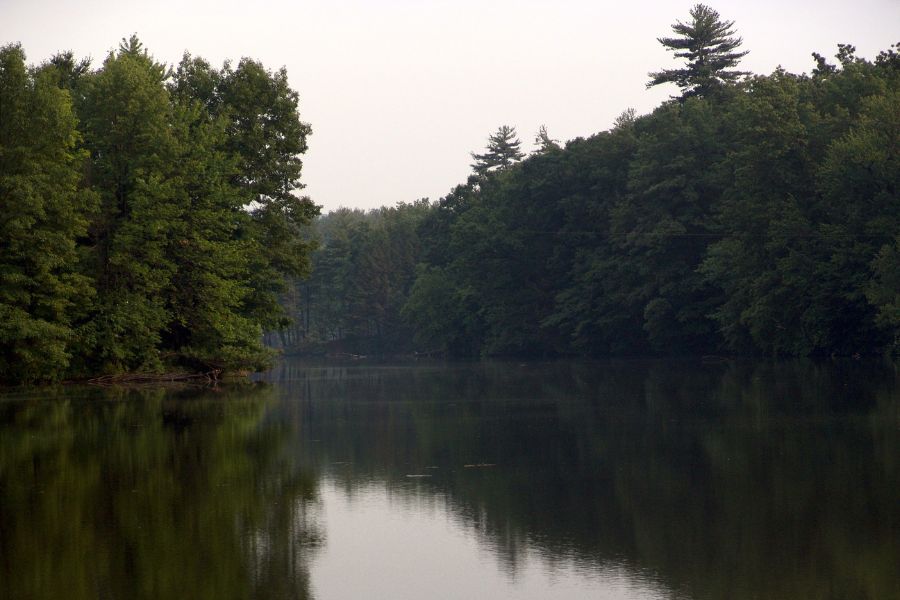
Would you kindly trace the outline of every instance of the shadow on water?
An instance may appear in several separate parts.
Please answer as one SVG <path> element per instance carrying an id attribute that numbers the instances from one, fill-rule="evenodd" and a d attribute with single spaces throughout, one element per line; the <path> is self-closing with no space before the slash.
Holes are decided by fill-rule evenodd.
<path id="1" fill-rule="evenodd" d="M 316 479 L 299 470 L 283 452 L 287 430 L 277 422 L 265 421 L 265 413 L 273 401 L 273 387 L 253 384 L 212 391 L 147 389 L 135 390 L 58 388 L 16 397 L 0 397 L 0 597 L 13 599 L 164 598 L 309 598 L 308 556 L 319 546 L 321 534 L 315 525 Z"/>
<path id="2" fill-rule="evenodd" d="M 858 362 L 814 362 L 702 364 L 690 361 L 622 361 L 598 363 L 330 366 L 286 362 L 270 376 L 282 396 L 277 412 L 296 429 L 294 454 L 338 484 L 348 496 L 371 484 L 383 484 L 395 496 L 446 498 L 458 523 L 474 531 L 514 577 L 522 556 L 536 553 L 550 562 L 566 558 L 589 570 L 624 565 L 634 573 L 651 575 L 680 598 L 889 598 L 900 588 L 900 385 L 893 365 Z"/>

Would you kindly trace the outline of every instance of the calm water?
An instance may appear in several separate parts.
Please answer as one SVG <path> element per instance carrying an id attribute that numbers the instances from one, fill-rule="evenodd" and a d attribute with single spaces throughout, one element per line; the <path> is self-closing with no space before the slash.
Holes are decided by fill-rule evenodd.
<path id="1" fill-rule="evenodd" d="M 403 599 L 477 598 L 742 599 L 894 599 L 900 594 L 900 375 L 892 365 L 860 362 L 725 363 L 624 361 L 595 363 L 488 363 L 464 365 L 318 365 L 286 361 L 259 383 L 204 390 L 62 388 L 0 395 L 0 599 L 223 599 L 236 598 Z"/>

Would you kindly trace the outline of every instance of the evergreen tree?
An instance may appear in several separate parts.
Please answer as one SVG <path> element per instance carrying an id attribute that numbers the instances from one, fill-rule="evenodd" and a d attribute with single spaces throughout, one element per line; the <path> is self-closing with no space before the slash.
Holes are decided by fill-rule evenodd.
<path id="1" fill-rule="evenodd" d="M 731 70 L 748 51 L 736 51 L 743 41 L 740 37 L 734 37 L 733 21 L 722 21 L 718 12 L 703 4 L 696 4 L 690 11 L 691 20 L 688 24 L 678 21 L 671 27 L 679 37 L 658 38 L 659 42 L 668 50 L 673 51 L 676 58 L 683 58 L 687 60 L 687 66 L 680 69 L 668 69 L 650 73 L 651 80 L 647 84 L 647 88 L 664 83 L 675 83 L 682 91 L 682 97 L 705 96 L 726 83 L 733 82 L 747 73 L 742 71 Z"/>
<path id="2" fill-rule="evenodd" d="M 172 107 L 164 83 L 166 68 L 152 59 L 135 36 L 106 58 L 100 71 L 87 82 L 83 114 L 86 145 L 92 155 L 89 184 L 100 194 L 101 216 L 92 226 L 95 262 L 88 266 L 95 278 L 98 295 L 94 317 L 83 333 L 84 354 L 91 357 L 92 364 L 86 367 L 93 372 L 159 368 L 161 364 L 161 335 L 172 318 L 164 293 L 176 268 L 167 252 L 173 233 L 183 217 L 183 207 L 178 204 L 173 170 L 178 158 L 176 141 L 173 135 Z"/>
<path id="3" fill-rule="evenodd" d="M 68 90 L 71 94 L 75 94 L 79 89 L 79 84 L 85 76 L 90 73 L 91 58 L 85 58 L 77 61 L 72 51 L 66 51 L 55 55 L 43 65 L 45 69 L 50 69 L 56 76 L 59 87 Z"/>
<path id="4" fill-rule="evenodd" d="M 521 141 L 517 137 L 514 127 L 503 125 L 498 128 L 497 132 L 489 136 L 486 152 L 482 154 L 471 153 L 472 157 L 475 161 L 471 166 L 478 176 L 484 176 L 491 172 L 504 169 L 523 159 L 525 155 L 520 150 Z"/>
<path id="5" fill-rule="evenodd" d="M 76 240 L 86 233 L 86 215 L 91 206 L 91 195 L 77 188 L 85 155 L 76 149 L 78 136 L 69 93 L 58 88 L 53 73 L 46 70 L 30 71 L 26 68 L 24 51 L 17 44 L 0 48 L 0 380 L 19 381 L 51 380 L 63 376 L 71 358 L 72 327 L 77 308 L 89 295 L 88 280 L 77 272 Z"/>
<path id="6" fill-rule="evenodd" d="M 550 137 L 546 125 L 541 125 L 535 137 L 534 143 L 538 146 L 536 153 L 542 153 L 560 149 L 559 141 L 551 138 Z"/>

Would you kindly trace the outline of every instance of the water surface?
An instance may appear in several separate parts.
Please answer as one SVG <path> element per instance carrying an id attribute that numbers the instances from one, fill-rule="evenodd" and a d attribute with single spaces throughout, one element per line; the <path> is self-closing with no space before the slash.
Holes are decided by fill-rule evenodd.
<path id="1" fill-rule="evenodd" d="M 894 598 L 900 585 L 900 382 L 894 366 L 860 361 L 708 364 L 688 360 L 579 363 L 365 364 L 328 365 L 286 361 L 259 383 L 211 389 L 143 389 L 57 388 L 0 395 L 0 598 L 607 598 L 614 599 L 823 598 Z"/>

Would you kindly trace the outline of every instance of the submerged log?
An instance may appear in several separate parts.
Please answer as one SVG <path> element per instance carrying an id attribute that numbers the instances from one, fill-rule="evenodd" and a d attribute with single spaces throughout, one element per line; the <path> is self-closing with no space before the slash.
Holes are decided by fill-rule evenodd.
<path id="1" fill-rule="evenodd" d="M 160 373 L 130 373 L 101 376 L 87 380 L 87 383 L 95 385 L 148 384 L 171 383 L 217 383 L 222 369 L 213 369 L 205 372 L 187 373 L 182 372 Z"/>

